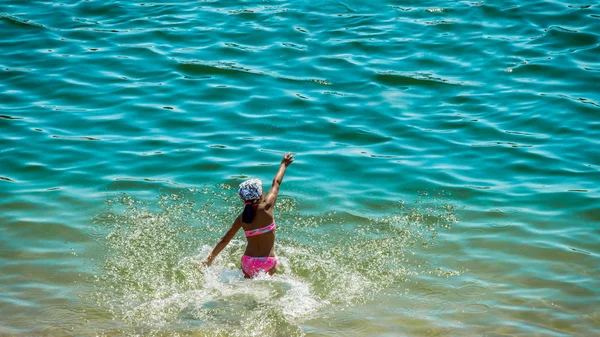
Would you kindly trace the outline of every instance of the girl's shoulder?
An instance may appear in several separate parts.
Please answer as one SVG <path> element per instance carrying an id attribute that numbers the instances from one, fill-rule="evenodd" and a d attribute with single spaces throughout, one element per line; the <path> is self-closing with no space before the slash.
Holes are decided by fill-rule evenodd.
<path id="1" fill-rule="evenodd" d="M 272 214 L 272 212 L 273 208 L 271 207 L 267 208 L 267 204 L 263 202 L 259 204 L 257 210 L 263 212 L 267 213 L 268 214 Z"/>

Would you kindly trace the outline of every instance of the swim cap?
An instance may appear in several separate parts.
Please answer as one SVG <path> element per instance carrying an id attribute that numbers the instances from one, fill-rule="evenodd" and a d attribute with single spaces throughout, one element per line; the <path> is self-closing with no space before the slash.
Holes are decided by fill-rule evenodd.
<path id="1" fill-rule="evenodd" d="M 259 200 L 262 194 L 262 184 L 261 180 L 257 179 L 250 179 L 240 184 L 239 189 L 239 193 L 240 197 L 244 202 L 257 201 Z"/>

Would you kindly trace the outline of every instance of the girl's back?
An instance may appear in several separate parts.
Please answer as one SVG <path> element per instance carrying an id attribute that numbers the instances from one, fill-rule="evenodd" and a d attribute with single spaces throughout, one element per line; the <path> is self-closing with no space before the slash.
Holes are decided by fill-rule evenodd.
<path id="1" fill-rule="evenodd" d="M 248 243 L 244 254 L 250 256 L 257 257 L 270 256 L 274 256 L 274 252 L 273 250 L 275 239 L 275 230 L 270 230 L 272 231 L 265 232 L 259 235 L 246 236 Z M 272 207 L 268 212 L 265 208 L 265 203 L 254 205 L 255 211 L 254 219 L 250 224 L 242 222 L 242 228 L 247 233 L 250 231 L 265 228 L 274 223 L 274 219 L 272 211 Z"/>

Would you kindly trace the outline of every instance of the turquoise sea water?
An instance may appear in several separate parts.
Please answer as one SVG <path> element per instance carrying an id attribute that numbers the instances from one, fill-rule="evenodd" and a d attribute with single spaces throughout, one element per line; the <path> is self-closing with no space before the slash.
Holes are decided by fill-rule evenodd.
<path id="1" fill-rule="evenodd" d="M 0 4 L 0 313 L 0 336 L 593 336 L 600 335 L 600 5 L 594 1 L 178 1 L 5 1 Z M 195 269 L 241 210 L 235 187 L 247 177 L 259 177 L 268 185 L 284 152 L 295 152 L 297 160 L 287 172 L 276 214 L 280 274 L 251 281 L 243 280 L 238 263 L 246 241 L 240 233 L 208 271 Z"/>

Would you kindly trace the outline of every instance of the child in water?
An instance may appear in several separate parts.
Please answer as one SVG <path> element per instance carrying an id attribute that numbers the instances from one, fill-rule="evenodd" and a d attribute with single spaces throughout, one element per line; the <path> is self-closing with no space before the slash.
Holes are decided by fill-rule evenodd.
<path id="1" fill-rule="evenodd" d="M 286 169 L 294 161 L 293 154 L 286 153 L 282 160 L 278 171 L 273 180 L 271 189 L 265 198 L 263 198 L 262 183 L 259 179 L 250 179 L 239 185 L 239 194 L 245 205 L 243 212 L 235 219 L 231 227 L 219 241 L 206 260 L 202 262 L 202 266 L 210 266 L 215 258 L 229 243 L 239 229 L 243 227 L 247 241 L 246 251 L 241 258 L 241 268 L 245 278 L 252 278 L 262 271 L 272 275 L 276 272 L 277 262 L 274 252 L 275 226 L 273 210 Z"/>

